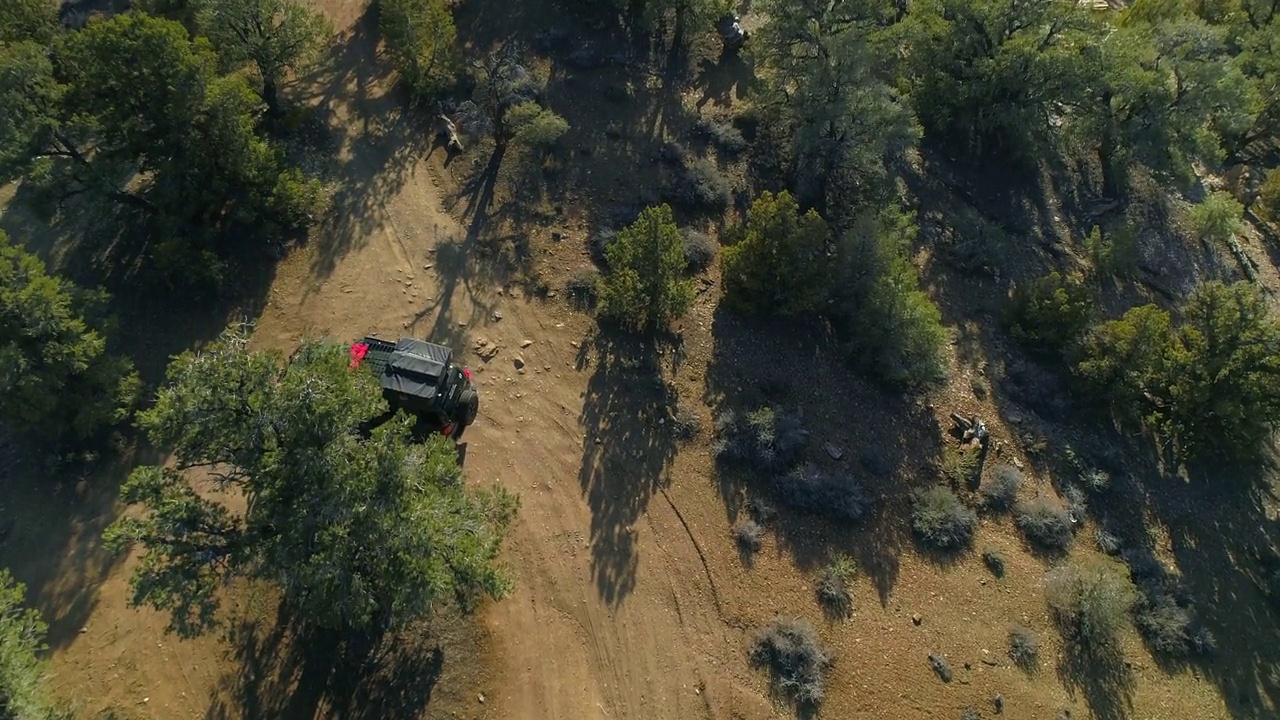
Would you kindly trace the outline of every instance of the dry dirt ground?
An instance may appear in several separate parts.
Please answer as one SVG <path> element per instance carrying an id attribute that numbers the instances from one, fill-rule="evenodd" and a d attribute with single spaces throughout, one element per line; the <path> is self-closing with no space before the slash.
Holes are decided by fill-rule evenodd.
<path id="1" fill-rule="evenodd" d="M 503 555 L 517 582 L 515 596 L 484 608 L 475 620 L 443 618 L 407 646 L 405 664 L 378 683 L 335 694 L 330 669 L 295 660 L 292 639 L 273 632 L 274 598 L 266 588 L 238 587 L 227 593 L 234 634 L 185 642 L 164 635 L 161 617 L 126 607 L 129 561 L 104 557 L 96 538 L 116 512 L 113 490 L 121 467 L 51 496 L 37 478 L 14 475 L 2 504 L 24 512 L 0 558 L 32 586 L 32 597 L 50 618 L 54 687 L 88 715 L 108 707 L 138 718 L 415 717 L 680 720 L 779 717 L 792 711 L 770 700 L 765 675 L 750 668 L 745 655 L 753 630 L 778 615 L 808 617 L 836 656 L 822 717 L 959 718 L 967 706 L 990 718 L 997 692 L 1009 718 L 1055 718 L 1066 708 L 1077 718 L 1260 718 L 1276 716 L 1275 618 L 1260 601 L 1217 534 L 1245 520 L 1274 528 L 1274 520 L 1223 510 L 1152 519 L 1160 555 L 1178 563 L 1202 594 L 1228 659 L 1208 670 L 1160 665 L 1131 631 L 1125 642 L 1127 665 L 1103 681 L 1085 679 L 1059 663 L 1060 643 L 1046 612 L 1042 583 L 1049 561 L 1026 551 L 1007 517 L 984 517 L 974 547 L 997 547 L 1008 560 L 1004 579 L 988 574 L 976 552 L 940 559 L 916 549 L 907 529 L 908 490 L 933 483 L 941 426 L 950 410 L 987 416 L 1004 458 L 1028 464 L 1029 494 L 1053 494 L 1050 480 L 1019 448 L 1009 410 L 974 388 L 997 383 L 971 328 L 961 333 L 953 381 L 932 398 L 903 402 L 853 380 L 839 356 L 804 328 L 746 326 L 716 309 L 716 276 L 703 280 L 678 354 L 599 334 L 592 319 L 564 302 L 563 279 L 591 263 L 585 247 L 591 209 L 570 192 L 542 222 L 515 226 L 503 191 L 467 184 L 485 158 L 466 154 L 447 166 L 421 115 L 406 112 L 373 48 L 374 22 L 360 0 L 325 2 L 341 33 L 327 69 L 299 85 L 340 140 L 333 211 L 311 245 L 281 261 L 256 325 L 255 344 L 287 352 L 306 336 L 348 340 L 366 333 L 427 336 L 459 347 L 481 387 L 481 414 L 466 438 L 465 463 L 471 482 L 500 482 L 523 499 Z M 729 533 L 753 484 L 718 472 L 709 449 L 713 415 L 751 396 L 800 412 L 814 434 L 811 460 L 832 467 L 882 467 L 867 481 L 879 500 L 872 520 L 857 529 L 799 517 L 778 520 L 755 558 L 741 556 Z M 830 555 L 840 550 L 860 562 L 851 620 L 825 620 L 814 599 L 814 577 Z M 1008 628 L 1016 622 L 1034 630 L 1042 645 L 1040 670 L 1028 675 L 1006 657 Z M 575 172 L 627 175 L 621 151 L 579 158 Z M 697 413 L 703 428 L 691 441 L 678 441 L 666 418 L 676 404 Z M 943 684 L 925 662 L 930 651 L 947 657 L 957 677 Z M 669 119 L 657 110 L 635 125 L 660 137 Z M 685 96 L 690 106 L 731 92 L 731 81 L 719 89 Z M 1170 504 L 1205 502 L 1195 489 L 1175 489 Z M 1094 552 L 1084 531 L 1073 555 Z M 839 461 L 821 449 L 826 443 L 845 451 Z"/>

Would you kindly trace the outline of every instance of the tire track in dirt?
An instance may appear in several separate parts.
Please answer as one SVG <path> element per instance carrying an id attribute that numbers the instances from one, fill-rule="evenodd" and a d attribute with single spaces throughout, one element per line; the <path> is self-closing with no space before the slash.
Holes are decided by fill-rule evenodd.
<path id="1" fill-rule="evenodd" d="M 367 332 L 426 335 L 452 343 L 475 372 L 481 396 L 481 420 L 467 433 L 466 464 L 472 483 L 499 483 L 522 496 L 522 507 L 503 554 L 518 583 L 514 597 L 488 607 L 483 617 L 496 639 L 498 686 L 485 690 L 494 718 L 596 718 L 655 720 L 726 716 L 712 711 L 717 680 L 713 670 L 729 651 L 714 574 L 694 531 L 669 496 L 663 495 L 675 519 L 635 525 L 636 579 L 632 593 L 613 605 L 602 599 L 592 567 L 592 512 L 579 482 L 587 440 L 579 423 L 590 369 L 576 370 L 574 343 L 588 334 L 589 320 L 558 305 L 537 304 L 482 280 L 472 261 L 411 280 L 417 296 L 406 293 L 406 278 L 429 258 L 439 237 L 461 237 L 459 223 L 444 214 L 433 183 L 417 181 L 384 202 L 387 224 L 376 231 L 394 234 L 390 242 L 358 243 L 319 284 L 309 276 L 310 261 L 304 257 L 287 259 L 278 274 L 276 300 L 260 320 L 257 336 L 264 345 L 283 345 L 307 332 L 344 340 Z M 490 363 L 482 363 L 469 350 L 477 336 L 503 347 Z M 441 227 L 441 233 L 399 234 L 392 227 Z M 511 363 L 517 352 L 525 357 L 524 374 Z M 669 542 L 673 532 L 685 534 L 691 542 Z M 697 562 L 703 574 L 687 572 Z"/>

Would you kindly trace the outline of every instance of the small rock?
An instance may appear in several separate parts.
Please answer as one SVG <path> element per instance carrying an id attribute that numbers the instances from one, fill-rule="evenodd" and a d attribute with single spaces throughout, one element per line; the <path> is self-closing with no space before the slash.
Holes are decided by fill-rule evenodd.
<path id="1" fill-rule="evenodd" d="M 941 655 L 935 652 L 928 654 L 928 661 L 931 667 L 943 682 L 949 683 L 953 678 L 952 670 L 949 665 Z"/>
<path id="2" fill-rule="evenodd" d="M 823 447 L 827 454 L 834 460 L 840 460 L 843 458 L 844 454 L 840 448 L 829 442 L 825 442 Z"/>
<path id="3" fill-rule="evenodd" d="M 423 266 L 424 269 L 431 269 L 434 267 L 434 263 L 425 263 Z"/>
<path id="4" fill-rule="evenodd" d="M 911 617 L 912 623 L 917 626 L 920 626 L 922 623 L 922 617 L 918 614 L 913 614 Z"/>
<path id="5" fill-rule="evenodd" d="M 1014 458 L 1012 463 L 1016 468 L 1020 470 L 1024 469 L 1024 464 L 1019 458 Z"/>
<path id="6" fill-rule="evenodd" d="M 1003 711 L 1004 702 L 1003 698 L 1001 694 L 997 693 L 993 698 L 993 703 L 994 709 L 996 714 L 1001 714 Z"/>
<path id="7" fill-rule="evenodd" d="M 525 364 L 525 360 L 520 356 L 516 355 L 513 359 L 514 366 L 518 370 L 524 368 Z"/>
<path id="8" fill-rule="evenodd" d="M 534 341 L 528 339 L 521 341 L 520 348 L 526 348 L 532 345 Z"/>
<path id="9" fill-rule="evenodd" d="M 483 705 L 486 701 L 486 698 L 484 694 L 480 693 L 477 698 L 479 703 Z"/>
<path id="10" fill-rule="evenodd" d="M 563 238 L 563 232 L 556 230 L 558 231 L 552 231 L 551 236 L 552 240 L 556 242 L 560 242 Z"/>
<path id="11" fill-rule="evenodd" d="M 965 661 L 964 665 L 964 669 L 967 670 L 971 670 L 972 668 L 970 663 Z"/>

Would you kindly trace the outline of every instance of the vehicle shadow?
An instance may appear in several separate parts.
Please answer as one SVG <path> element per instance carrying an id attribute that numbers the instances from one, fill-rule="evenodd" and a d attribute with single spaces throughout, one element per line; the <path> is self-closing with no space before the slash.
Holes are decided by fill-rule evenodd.
<path id="1" fill-rule="evenodd" d="M 585 391 L 583 410 L 579 419 L 584 435 L 579 483 L 591 512 L 591 566 L 601 598 L 613 606 L 622 602 L 635 587 L 638 562 L 635 525 L 647 509 L 651 496 L 668 482 L 668 469 L 677 451 L 677 439 L 671 418 L 676 405 L 675 389 L 664 380 L 660 346 L 665 341 L 639 337 L 612 330 L 599 330 L 582 344 L 576 362 L 579 371 L 594 368 Z"/>

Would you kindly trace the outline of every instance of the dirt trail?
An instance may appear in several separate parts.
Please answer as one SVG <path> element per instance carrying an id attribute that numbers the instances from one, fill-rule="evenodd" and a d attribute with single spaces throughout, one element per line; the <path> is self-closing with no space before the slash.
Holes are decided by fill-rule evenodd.
<path id="1" fill-rule="evenodd" d="M 481 389 L 481 415 L 467 436 L 465 463 L 473 483 L 501 483 L 522 496 L 521 514 L 508 539 L 506 558 L 518 582 L 515 596 L 486 610 L 483 616 L 497 638 L 498 686 L 483 689 L 497 718 L 687 718 L 727 716 L 730 679 L 710 670 L 730 659 L 741 666 L 741 645 L 724 624 L 698 550 L 670 503 L 606 478 L 597 434 L 637 418 L 599 417 L 596 427 L 583 427 L 586 386 L 594 371 L 592 359 L 578 357 L 592 323 L 558 302 L 534 300 L 492 278 L 460 223 L 442 209 L 442 186 L 450 180 L 438 150 L 431 158 L 423 148 L 412 157 L 399 158 L 397 187 L 383 198 L 361 200 L 362 218 L 338 216 L 332 232 L 363 230 L 363 237 L 328 239 L 283 261 L 254 339 L 259 346 L 289 350 L 305 335 L 347 340 L 369 332 L 394 336 L 410 333 L 452 343 L 475 373 Z M 378 187 L 400 133 L 362 123 L 385 101 L 365 86 L 354 106 L 334 105 L 335 120 L 351 128 L 344 176 L 366 178 L 367 187 Z M 471 350 L 480 338 L 502 349 L 486 364 Z M 750 702 L 765 716 L 769 706 L 756 695 Z M 613 527 L 625 517 L 632 524 Z"/>

